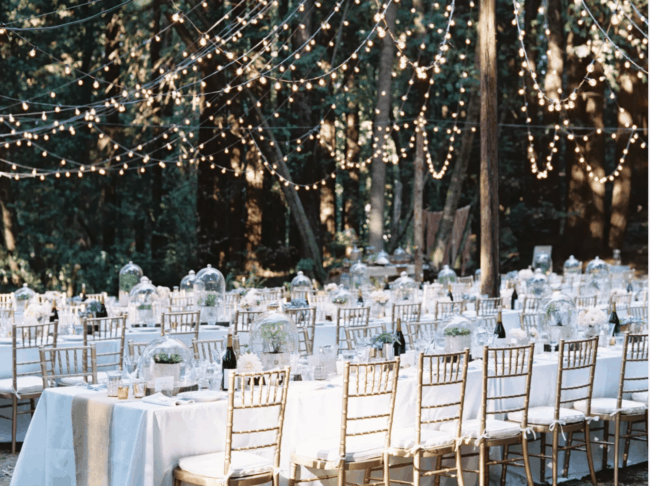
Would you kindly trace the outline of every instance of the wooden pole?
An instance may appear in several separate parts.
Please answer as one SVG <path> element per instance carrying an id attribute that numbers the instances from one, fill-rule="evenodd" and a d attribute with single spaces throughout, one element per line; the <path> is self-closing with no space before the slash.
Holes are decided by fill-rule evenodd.
<path id="1" fill-rule="evenodd" d="M 495 0 L 481 0 L 480 5 L 479 30 L 481 109 L 481 149 L 480 172 L 480 189 L 481 207 L 480 216 L 481 230 L 480 253 L 481 281 L 481 293 L 494 297 L 499 296 L 499 239 L 498 162 L 497 137 L 498 133 L 497 112 L 497 82 L 495 8 Z"/>
<path id="2" fill-rule="evenodd" d="M 423 214 L 423 197 L 424 175 L 424 139 L 425 121 L 422 117 L 418 122 L 419 127 L 416 132 L 416 152 L 414 164 L 414 193 L 413 197 L 414 205 L 414 241 L 415 263 L 415 282 L 422 282 L 424 241 Z"/>

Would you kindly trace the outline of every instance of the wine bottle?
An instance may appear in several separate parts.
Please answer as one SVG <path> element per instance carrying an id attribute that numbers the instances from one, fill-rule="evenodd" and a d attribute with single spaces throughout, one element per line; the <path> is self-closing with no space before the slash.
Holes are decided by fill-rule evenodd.
<path id="1" fill-rule="evenodd" d="M 497 321 L 494 332 L 496 341 L 497 339 L 497 344 L 502 345 L 500 344 L 505 344 L 506 334 L 502 319 L 502 312 L 500 308 L 497 317 Z"/>
<path id="2" fill-rule="evenodd" d="M 80 296 L 82 302 L 86 300 L 86 288 L 85 284 L 86 283 L 82 284 L 82 290 Z"/>
<path id="3" fill-rule="evenodd" d="M 227 347 L 222 360 L 222 390 L 228 391 L 230 381 L 230 375 L 236 371 L 237 361 L 235 353 L 233 347 L 233 336 L 229 332 L 227 342 Z"/>
<path id="4" fill-rule="evenodd" d="M 406 352 L 406 345 L 404 336 L 402 330 L 401 322 L 401 318 L 397 318 L 396 327 L 396 332 L 395 332 L 397 339 L 393 344 L 394 354 L 395 357 L 402 355 Z"/>
<path id="5" fill-rule="evenodd" d="M 631 278 L 628 280 L 628 284 L 626 288 L 626 292 L 631 294 L 633 291 L 632 279 Z"/>
<path id="6" fill-rule="evenodd" d="M 511 299 L 511 310 L 515 310 L 516 306 L 516 302 L 518 299 L 517 289 L 515 284 Z"/>
<path id="7" fill-rule="evenodd" d="M 96 315 L 97 318 L 107 318 L 108 316 L 107 310 L 105 304 L 104 296 L 102 295 L 101 294 L 100 301 L 100 308 Z"/>
<path id="8" fill-rule="evenodd" d="M 362 297 L 362 292 L 360 289 L 358 293 L 357 304 L 359 307 L 363 307 L 364 303 L 363 296 Z"/>
<path id="9" fill-rule="evenodd" d="M 621 332 L 620 325 L 620 321 L 616 311 L 616 303 L 614 300 L 612 303 L 612 310 L 611 314 L 609 318 L 609 323 L 611 331 L 613 335 L 619 334 Z"/>
<path id="10" fill-rule="evenodd" d="M 59 317 L 58 312 L 56 305 L 56 300 L 53 300 L 51 314 L 49 320 L 49 322 L 53 322 L 58 321 Z"/>
<path id="11" fill-rule="evenodd" d="M 447 295 L 452 302 L 453 302 L 454 298 L 453 300 L 452 288 L 450 283 L 448 286 L 448 293 Z"/>

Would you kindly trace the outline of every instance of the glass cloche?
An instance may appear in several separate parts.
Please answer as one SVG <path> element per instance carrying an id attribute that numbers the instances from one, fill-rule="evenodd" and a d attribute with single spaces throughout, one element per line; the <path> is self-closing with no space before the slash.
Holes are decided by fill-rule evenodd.
<path id="1" fill-rule="evenodd" d="M 27 283 L 26 283 L 14 293 L 14 298 L 16 303 L 17 311 L 23 311 L 26 307 L 32 300 L 36 294 L 33 290 L 28 287 Z"/>
<path id="2" fill-rule="evenodd" d="M 311 281 L 309 277 L 305 276 L 302 271 L 299 271 L 296 276 L 292 279 L 291 284 L 291 290 L 293 291 L 297 290 L 304 291 L 310 291 L 312 287 Z"/>
<path id="3" fill-rule="evenodd" d="M 452 315 L 444 320 L 438 338 L 438 340 L 441 345 L 444 343 L 444 352 L 448 353 L 455 352 L 461 352 L 466 348 L 471 349 L 475 326 L 473 326 L 471 320 L 459 315 Z"/>
<path id="4" fill-rule="evenodd" d="M 403 248 L 399 247 L 393 252 L 392 259 L 393 263 L 398 264 L 403 264 L 408 263 L 410 259 L 409 256 Z"/>
<path id="5" fill-rule="evenodd" d="M 368 274 L 368 269 L 367 265 L 359 261 L 352 266 L 349 273 L 350 275 L 350 285 L 352 289 L 358 289 L 370 285 L 370 280 Z"/>
<path id="6" fill-rule="evenodd" d="M 438 274 L 438 283 L 445 285 L 456 282 L 457 275 L 455 271 L 448 266 L 450 265 L 444 265 L 442 269 Z"/>
<path id="7" fill-rule="evenodd" d="M 250 333 L 249 344 L 253 352 L 259 356 L 266 370 L 290 365 L 290 354 L 299 352 L 299 337 L 298 330 L 292 318 L 288 315 L 281 311 L 277 303 L 269 303 L 265 311 L 252 324 Z"/>
<path id="8" fill-rule="evenodd" d="M 609 275 L 609 267 L 607 263 L 596 256 L 595 259 L 589 262 L 586 267 L 586 274 L 590 275 L 596 278 L 607 278 Z"/>
<path id="9" fill-rule="evenodd" d="M 544 274 L 549 275 L 552 271 L 552 262 L 551 255 L 547 253 L 538 253 L 534 258 L 532 266 L 534 270 L 540 269 Z"/>
<path id="10" fill-rule="evenodd" d="M 390 287 L 394 294 L 395 300 L 397 302 L 408 300 L 413 300 L 415 297 L 415 293 L 418 287 L 417 283 L 413 279 L 408 276 L 407 272 L 401 272 L 400 277 L 390 284 Z"/>
<path id="11" fill-rule="evenodd" d="M 181 280 L 180 285 L 180 290 L 186 293 L 192 293 L 194 284 L 196 277 L 194 270 L 190 270 L 188 274 Z"/>
<path id="12" fill-rule="evenodd" d="M 575 274 L 582 274 L 582 263 L 578 260 L 572 255 L 564 263 L 564 275 Z"/>
<path id="13" fill-rule="evenodd" d="M 350 292 L 344 287 L 340 286 L 335 292 L 331 299 L 333 304 L 337 305 L 337 306 L 342 308 L 344 307 L 351 306 L 352 302 L 352 297 Z"/>
<path id="14" fill-rule="evenodd" d="M 535 271 L 532 277 L 526 283 L 528 292 L 536 297 L 542 297 L 549 293 L 550 289 L 549 287 L 548 278 L 544 274 L 540 268 L 535 270 Z"/>
<path id="15" fill-rule="evenodd" d="M 147 277 L 142 277 L 139 283 L 132 288 L 129 294 L 129 302 L 136 305 L 145 304 L 153 304 L 158 295 L 157 289 Z"/>
<path id="16" fill-rule="evenodd" d="M 167 334 L 149 343 L 142 352 L 139 366 L 142 377 L 147 383 L 147 389 L 155 390 L 155 379 L 170 376 L 174 378 L 174 389 L 172 393 L 174 396 L 180 391 L 181 387 L 186 387 L 194 385 L 189 365 L 195 356 L 188 346 L 181 341 L 174 338 Z"/>
<path id="17" fill-rule="evenodd" d="M 567 340 L 574 338 L 577 326 L 578 312 L 573 299 L 569 296 L 561 292 L 559 288 L 554 288 L 551 294 L 543 299 L 542 304 L 542 324 L 546 332 L 548 332 L 550 342 L 555 345 L 562 339 Z"/>
<path id="18" fill-rule="evenodd" d="M 389 265 L 390 263 L 390 258 L 388 254 L 388 253 L 383 250 L 382 249 L 379 253 L 378 251 L 377 257 L 374 263 L 377 265 Z"/>
<path id="19" fill-rule="evenodd" d="M 356 246 L 354 246 L 350 253 L 350 260 L 354 262 L 361 261 L 361 260 L 363 256 L 363 249 L 359 248 Z"/>
<path id="20" fill-rule="evenodd" d="M 133 287 L 139 283 L 144 274 L 141 268 L 136 264 L 131 261 L 122 267 L 119 273 L 119 302 L 122 307 L 128 305 L 130 292 Z"/>
<path id="21" fill-rule="evenodd" d="M 194 290 L 197 291 L 197 284 L 202 283 L 203 285 L 202 290 L 215 292 L 221 296 L 221 300 L 223 300 L 225 295 L 225 280 L 223 275 L 220 271 L 208 264 L 208 265 L 197 273 L 194 282 Z"/>

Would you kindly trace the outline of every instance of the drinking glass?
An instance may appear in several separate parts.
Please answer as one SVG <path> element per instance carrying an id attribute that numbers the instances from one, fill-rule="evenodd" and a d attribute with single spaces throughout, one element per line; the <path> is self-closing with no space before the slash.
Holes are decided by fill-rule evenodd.
<path id="1" fill-rule="evenodd" d="M 125 354 L 123 357 L 123 375 L 126 375 L 125 378 L 129 378 L 133 375 L 135 366 L 136 364 L 136 360 L 133 356 L 129 354 Z"/>
<path id="2" fill-rule="evenodd" d="M 118 397 L 118 387 L 120 383 L 121 377 L 121 373 L 118 371 L 110 371 L 106 373 L 108 378 L 107 385 L 107 397 Z"/>
<path id="3" fill-rule="evenodd" d="M 139 399 L 143 398 L 145 396 L 146 392 L 146 382 L 142 379 L 136 379 L 133 383 L 133 394 L 134 398 Z"/>
<path id="4" fill-rule="evenodd" d="M 119 400 L 124 400 L 128 399 L 130 384 L 128 381 L 122 380 L 118 382 L 117 392 L 117 396 Z"/>

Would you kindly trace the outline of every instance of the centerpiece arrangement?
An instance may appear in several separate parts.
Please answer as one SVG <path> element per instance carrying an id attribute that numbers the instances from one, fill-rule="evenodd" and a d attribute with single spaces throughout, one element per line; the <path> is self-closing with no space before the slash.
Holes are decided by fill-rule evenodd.
<path id="1" fill-rule="evenodd" d="M 223 314 L 225 299 L 225 280 L 223 274 L 209 264 L 197 273 L 193 283 L 193 293 L 197 309 L 201 312 L 200 320 L 209 324 L 215 324 Z"/>
<path id="2" fill-rule="evenodd" d="M 595 307 L 591 307 L 581 310 L 579 313 L 577 322 L 587 338 L 598 336 L 603 328 L 603 326 L 607 324 L 607 315 L 601 310 Z"/>
<path id="3" fill-rule="evenodd" d="M 472 323 L 466 318 L 459 315 L 452 315 L 443 321 L 443 326 L 441 330 L 442 338 L 444 341 L 444 351 L 447 353 L 455 353 L 464 351 L 465 348 L 471 349 L 472 343 Z"/>
<path id="4" fill-rule="evenodd" d="M 389 294 L 380 289 L 370 292 L 370 297 L 373 303 L 377 306 L 379 310 L 378 314 L 378 318 L 383 318 L 385 315 L 385 309 L 390 299 Z"/>
<path id="5" fill-rule="evenodd" d="M 200 309 L 200 321 L 212 325 L 216 324 L 218 317 L 218 297 L 216 293 L 208 292 L 203 292 L 203 295 L 198 299 L 197 304 Z"/>
<path id="6" fill-rule="evenodd" d="M 265 311 L 252 324 L 249 341 L 250 347 L 260 358 L 265 370 L 286 366 L 290 366 L 290 354 L 299 352 L 299 346 L 298 329 L 290 316 L 281 311 L 277 303 L 269 303 Z"/>
<path id="7" fill-rule="evenodd" d="M 188 391 L 196 387 L 196 383 L 193 379 L 193 375 L 189 371 L 189 365 L 194 357 L 193 352 L 182 342 L 168 335 L 164 335 L 148 344 L 142 352 L 139 364 L 139 372 L 147 384 L 147 389 L 154 391 L 156 379 L 167 377 L 173 377 L 173 385 L 172 396 L 182 391 Z"/>
<path id="8" fill-rule="evenodd" d="M 129 303 L 129 299 L 132 288 L 138 284 L 143 276 L 143 271 L 139 266 L 130 261 L 130 262 L 122 267 L 119 273 L 119 302 L 121 306 L 127 306 Z"/>
<path id="9" fill-rule="evenodd" d="M 14 297 L 15 302 L 16 306 L 16 312 L 23 312 L 28 305 L 35 296 L 35 292 L 25 283 L 22 287 L 15 292 Z"/>
<path id="10" fill-rule="evenodd" d="M 155 321 L 154 304 L 158 297 L 157 289 L 153 285 L 147 277 L 142 277 L 139 283 L 132 288 L 129 294 L 129 302 L 135 306 L 138 316 L 138 322 L 149 327 L 155 326 Z"/>

